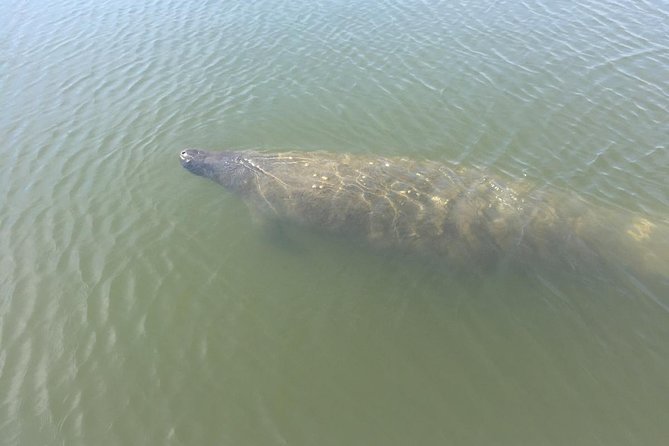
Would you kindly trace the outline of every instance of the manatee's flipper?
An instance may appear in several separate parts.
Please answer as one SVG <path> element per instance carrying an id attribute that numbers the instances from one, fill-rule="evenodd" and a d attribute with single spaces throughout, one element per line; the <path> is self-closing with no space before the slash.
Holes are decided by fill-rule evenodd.
<path id="1" fill-rule="evenodd" d="M 303 242 L 293 233 L 294 231 L 287 228 L 280 220 L 271 218 L 263 218 L 259 216 L 256 216 L 258 226 L 261 228 L 262 237 L 265 239 L 272 245 L 283 251 L 298 255 L 303 255 L 308 251 Z"/>

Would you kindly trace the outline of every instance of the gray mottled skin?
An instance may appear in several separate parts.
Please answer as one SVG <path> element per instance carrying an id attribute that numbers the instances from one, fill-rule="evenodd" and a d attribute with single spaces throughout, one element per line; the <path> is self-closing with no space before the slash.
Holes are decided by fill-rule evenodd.
<path id="1" fill-rule="evenodd" d="M 507 261 L 531 265 L 538 261 L 571 269 L 604 264 L 613 258 L 622 265 L 638 270 L 652 270 L 666 275 L 667 257 L 652 247 L 657 245 L 657 225 L 643 218 L 594 208 L 579 198 L 569 194 L 536 190 L 524 180 L 505 181 L 479 170 L 439 162 L 322 152 L 279 152 L 241 151 L 212 152 L 186 148 L 180 154 L 181 164 L 192 173 L 209 178 L 238 195 L 255 211 L 279 220 L 364 240 L 373 246 L 441 257 L 450 265 L 484 267 Z M 667 239 L 663 237 L 660 246 L 666 247 Z"/>

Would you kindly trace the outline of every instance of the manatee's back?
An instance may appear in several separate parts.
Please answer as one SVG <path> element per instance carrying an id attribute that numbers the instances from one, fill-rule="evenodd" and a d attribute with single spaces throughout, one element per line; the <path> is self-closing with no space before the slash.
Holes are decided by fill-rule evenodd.
<path id="1" fill-rule="evenodd" d="M 247 198 L 251 206 L 282 219 L 331 232 L 349 234 L 362 237 L 375 246 L 397 248 L 452 257 L 459 262 L 469 258 L 478 261 L 494 261 L 505 244 L 512 243 L 523 218 L 521 187 L 510 187 L 495 178 L 482 175 L 480 171 L 429 161 L 315 152 L 289 152 L 278 154 L 258 154 L 252 158 L 256 168 L 256 193 Z"/>

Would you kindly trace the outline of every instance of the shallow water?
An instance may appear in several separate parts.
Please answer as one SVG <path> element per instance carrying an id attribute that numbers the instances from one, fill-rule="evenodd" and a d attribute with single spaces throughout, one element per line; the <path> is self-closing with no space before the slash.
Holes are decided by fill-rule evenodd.
<path id="1" fill-rule="evenodd" d="M 472 277 L 432 268 L 410 258 L 387 258 L 369 250 L 306 233 L 278 237 L 253 220 L 242 203 L 215 184 L 195 178 L 180 167 L 177 154 L 183 146 L 323 150 L 457 161 L 582 195 L 596 205 L 665 222 L 669 213 L 669 9 L 664 2 L 587 1 L 575 5 L 557 2 L 263 1 L 247 2 L 66 2 L 0 2 L 0 200 L 0 444 L 445 444 L 662 444 L 669 435 L 669 288 L 666 276 L 650 278 L 496 273 Z"/>

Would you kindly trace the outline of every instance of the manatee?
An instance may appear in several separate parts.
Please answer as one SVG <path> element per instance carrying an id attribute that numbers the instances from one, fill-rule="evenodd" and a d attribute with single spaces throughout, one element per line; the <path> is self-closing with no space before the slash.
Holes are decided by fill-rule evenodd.
<path id="1" fill-rule="evenodd" d="M 543 264 L 562 269 L 577 270 L 587 266 L 597 268 L 613 263 L 638 271 L 668 274 L 667 257 L 669 233 L 666 226 L 629 212 L 609 210 L 596 206 L 572 193 L 535 187 L 525 179 L 504 178 L 481 169 L 427 160 L 341 153 L 292 151 L 274 152 L 247 150 L 215 152 L 188 148 L 180 152 L 181 164 L 192 173 L 213 180 L 238 196 L 256 213 L 278 221 L 362 241 L 375 248 L 435 257 L 449 266 L 471 269 L 489 268 L 502 263 L 529 266 Z"/>

